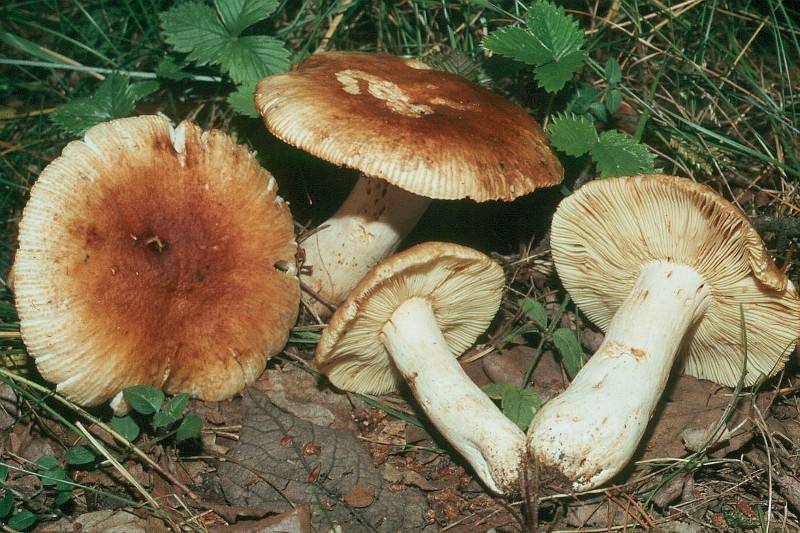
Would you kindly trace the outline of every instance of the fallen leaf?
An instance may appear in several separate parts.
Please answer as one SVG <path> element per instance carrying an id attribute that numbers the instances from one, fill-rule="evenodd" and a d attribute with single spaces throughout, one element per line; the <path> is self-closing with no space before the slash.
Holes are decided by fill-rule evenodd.
<path id="1" fill-rule="evenodd" d="M 265 394 L 255 389 L 246 389 L 242 402 L 243 418 L 239 444 L 230 453 L 238 464 L 226 462 L 220 465 L 219 474 L 224 494 L 231 505 L 270 508 L 276 513 L 290 509 L 290 502 L 311 505 L 312 525 L 323 531 L 336 524 L 347 532 L 387 531 L 422 531 L 426 525 L 424 513 L 428 507 L 424 495 L 413 487 L 391 494 L 380 469 L 374 467 L 369 454 L 353 433 L 347 430 L 321 427 L 295 417 L 274 405 Z M 374 502 L 368 507 L 361 509 L 349 507 L 343 503 L 343 497 L 358 484 L 374 488 Z M 322 447 L 319 456 L 306 457 L 300 452 L 304 442 L 313 442 Z M 292 444 L 282 446 L 281 441 L 287 433 L 294 437 Z M 319 475 L 315 482 L 309 483 L 308 478 L 319 467 Z M 258 475 L 257 481 L 245 487 L 254 474 Z"/>
<path id="2" fill-rule="evenodd" d="M 343 501 L 349 506 L 355 508 L 364 508 L 370 506 L 374 500 L 374 487 L 359 484 L 350 489 L 344 496 Z"/>
<path id="3" fill-rule="evenodd" d="M 138 517 L 129 511 L 117 509 L 118 510 L 104 510 L 83 514 L 72 520 L 63 519 L 50 524 L 46 524 L 36 531 L 43 533 L 72 533 L 77 531 L 86 532 L 123 533 L 165 533 L 169 531 L 163 522 L 152 516 L 146 519 Z"/>
<path id="4" fill-rule="evenodd" d="M 310 515 L 308 506 L 303 505 L 289 511 L 265 519 L 245 521 L 234 525 L 216 526 L 210 529 L 210 533 L 224 533 L 229 532 L 252 533 L 311 533 Z"/>

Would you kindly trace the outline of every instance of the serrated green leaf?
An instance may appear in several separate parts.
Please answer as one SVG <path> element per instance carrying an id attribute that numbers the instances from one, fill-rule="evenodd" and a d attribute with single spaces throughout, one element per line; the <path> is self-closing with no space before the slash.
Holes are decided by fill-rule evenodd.
<path id="1" fill-rule="evenodd" d="M 556 149 L 569 155 L 575 157 L 582 156 L 591 150 L 598 140 L 598 136 L 594 124 L 583 117 L 566 114 L 555 117 L 548 126 L 547 130 L 552 144 Z"/>
<path id="2" fill-rule="evenodd" d="M 604 72 L 607 83 L 610 89 L 615 86 L 621 81 L 622 77 L 622 73 L 621 68 L 617 60 L 613 58 L 609 58 L 606 63 L 604 68 Z"/>
<path id="3" fill-rule="evenodd" d="M 59 463 L 58 459 L 55 456 L 47 454 L 39 457 L 35 462 L 38 468 L 46 470 L 54 469 L 58 467 Z"/>
<path id="4" fill-rule="evenodd" d="M 8 516 L 11 512 L 13 508 L 13 495 L 9 489 L 5 489 L 4 494 L 2 498 L 0 498 L 0 519 L 3 519 Z"/>
<path id="5" fill-rule="evenodd" d="M 230 75 L 231 79 L 238 84 L 247 84 L 258 80 L 267 75 L 288 70 L 290 54 L 280 40 L 267 36 L 245 36 L 231 42 L 221 55 L 220 62 L 222 70 Z"/>
<path id="6" fill-rule="evenodd" d="M 65 459 L 67 464 L 75 466 L 76 465 L 82 465 L 92 463 L 95 459 L 95 455 L 89 448 L 79 445 L 68 449 L 65 455 Z"/>
<path id="7" fill-rule="evenodd" d="M 541 401 L 537 393 L 531 388 L 520 390 L 515 387 L 510 387 L 502 397 L 501 406 L 503 413 L 524 431 L 529 426 L 534 414 L 541 406 Z"/>
<path id="8" fill-rule="evenodd" d="M 176 435 L 176 440 L 181 441 L 191 439 L 199 435 L 202 424 L 200 417 L 195 414 L 190 414 L 184 418 L 178 428 Z"/>
<path id="9" fill-rule="evenodd" d="M 188 59 L 202 65 L 219 62 L 219 58 L 229 43 L 230 35 L 219 19 L 215 11 L 211 7 L 198 2 L 187 2 L 175 6 L 159 15 L 166 40 L 170 44 L 178 51 L 189 54 Z"/>
<path id="10" fill-rule="evenodd" d="M 490 33 L 483 41 L 483 46 L 497 54 L 503 55 L 524 63 L 535 66 L 545 63 L 553 59 L 551 55 L 544 49 L 540 45 L 539 41 L 529 32 L 521 28 L 517 27 L 507 26 Z"/>
<path id="11" fill-rule="evenodd" d="M 598 141 L 592 148 L 590 152 L 602 177 L 621 176 L 653 171 L 653 161 L 655 156 L 649 151 L 647 147 L 639 143 L 634 139 L 626 134 L 615 130 L 610 130 L 602 133 Z"/>
<path id="12" fill-rule="evenodd" d="M 123 390 L 123 396 L 133 410 L 142 415 L 152 415 L 159 411 L 165 399 L 165 395 L 162 391 L 151 386 L 143 385 L 130 387 Z"/>
<path id="13" fill-rule="evenodd" d="M 111 427 L 118 433 L 130 442 L 134 442 L 140 433 L 140 429 L 138 425 L 131 416 L 118 417 L 114 416 L 111 421 Z"/>
<path id="14" fill-rule="evenodd" d="M 558 328 L 553 333 L 553 342 L 561 356 L 563 364 L 571 380 L 578 372 L 583 364 L 583 352 L 579 341 L 576 332 L 566 328 Z"/>
<path id="15" fill-rule="evenodd" d="M 36 524 L 38 520 L 38 516 L 26 510 L 24 510 L 17 513 L 10 518 L 6 524 L 9 528 L 20 531 L 24 531 L 30 528 Z"/>
<path id="16" fill-rule="evenodd" d="M 246 28 L 269 17 L 278 7 L 278 0 L 215 0 L 215 5 L 223 24 L 231 36 L 237 36 Z"/>
<path id="17" fill-rule="evenodd" d="M 531 5 L 526 16 L 526 21 L 529 31 L 537 40 L 542 50 L 546 51 L 549 56 L 546 61 L 558 61 L 579 50 L 583 45 L 585 39 L 584 34 L 577 22 L 573 17 L 565 13 L 563 7 L 547 2 L 541 1 Z"/>
<path id="18" fill-rule="evenodd" d="M 130 84 L 128 78 L 117 74 L 110 74 L 100 85 L 93 96 L 75 99 L 70 102 L 59 107 L 52 115 L 53 122 L 70 133 L 80 135 L 92 126 L 115 118 L 119 118 L 129 115 L 135 106 L 136 102 L 150 94 L 158 88 L 158 83 L 154 80 Z"/>
<path id="19" fill-rule="evenodd" d="M 498 400 L 503 398 L 511 389 L 515 390 L 518 388 L 512 384 L 504 382 L 488 383 L 480 388 L 488 396 L 493 399 Z"/>
<path id="20" fill-rule="evenodd" d="M 482 69 L 480 64 L 474 60 L 466 53 L 458 49 L 454 49 L 446 52 L 442 51 L 435 52 L 427 56 L 418 58 L 420 60 L 437 70 L 448 72 L 458 75 L 473 82 L 478 83 L 481 79 L 486 77 L 486 73 Z"/>
<path id="21" fill-rule="evenodd" d="M 537 324 L 541 328 L 543 329 L 547 327 L 547 313 L 544 305 L 535 299 L 530 297 L 522 299 L 519 303 L 522 311 L 528 319 Z"/>
<path id="22" fill-rule="evenodd" d="M 4 482 L 7 480 L 8 476 L 8 469 L 6 465 L 4 464 L 0 464 L 0 483 Z"/>
<path id="23" fill-rule="evenodd" d="M 622 101 L 622 94 L 617 89 L 613 89 L 607 92 L 605 106 L 608 113 L 613 114 L 618 111 Z"/>
<path id="24" fill-rule="evenodd" d="M 560 91 L 568 81 L 572 79 L 576 71 L 583 65 L 584 59 L 584 51 L 575 51 L 555 61 L 537 66 L 534 70 L 534 76 L 541 87 L 551 94 Z"/>

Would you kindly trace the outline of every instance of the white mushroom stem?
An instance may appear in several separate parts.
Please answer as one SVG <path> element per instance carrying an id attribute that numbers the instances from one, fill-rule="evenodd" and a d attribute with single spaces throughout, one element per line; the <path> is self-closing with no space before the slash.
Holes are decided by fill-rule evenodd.
<path id="1" fill-rule="evenodd" d="M 495 493 L 503 494 L 516 485 L 524 452 L 525 436 L 467 376 L 452 353 L 438 325 L 429 300 L 422 298 L 411 298 L 398 307 L 384 327 L 381 337 L 396 367 L 405 379 L 422 409 L 444 438 L 464 457 L 487 487 Z"/>
<path id="2" fill-rule="evenodd" d="M 333 216 L 322 224 L 322 228 L 301 243 L 305 255 L 304 264 L 313 268 L 310 275 L 301 276 L 301 281 L 324 301 L 334 305 L 340 304 L 366 273 L 381 260 L 392 254 L 403 239 L 415 225 L 430 203 L 430 199 L 406 191 L 381 180 L 362 176 L 343 204 Z M 304 293 L 303 300 L 323 318 L 330 315 L 330 310 L 311 294 Z"/>
<path id="3" fill-rule="evenodd" d="M 660 261 L 646 264 L 642 269 L 633 289 L 612 319 L 603 343 L 563 393 L 544 405 L 534 418 L 527 435 L 532 459 L 539 462 L 541 468 L 551 467 L 571 481 L 576 490 L 592 489 L 607 481 L 623 468 L 635 452 L 667 382 L 674 361 L 684 338 L 700 320 L 710 302 L 710 290 L 701 276 L 692 267 Z"/>

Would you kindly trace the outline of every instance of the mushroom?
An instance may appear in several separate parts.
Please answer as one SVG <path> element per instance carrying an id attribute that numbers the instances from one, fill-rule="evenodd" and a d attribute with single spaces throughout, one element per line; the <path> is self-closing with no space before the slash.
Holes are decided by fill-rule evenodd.
<path id="1" fill-rule="evenodd" d="M 277 195 L 276 182 L 247 149 L 217 130 L 205 132 L 187 121 L 175 128 L 162 116 L 142 116 L 111 121 L 90 128 L 82 141 L 69 142 L 61 155 L 44 169 L 33 187 L 19 226 L 19 245 L 15 265 L 15 293 L 23 339 L 42 376 L 57 384 L 57 390 L 80 405 L 97 405 L 118 395 L 114 405 L 124 410 L 118 394 L 126 387 L 143 384 L 164 388 L 169 393 L 186 392 L 203 399 L 218 400 L 233 396 L 262 372 L 269 357 L 282 348 L 299 309 L 299 285 L 294 266 L 296 246 L 289 206 Z"/>
<path id="2" fill-rule="evenodd" d="M 510 200 L 541 187 L 558 184 L 563 178 L 563 168 L 549 147 L 541 127 L 523 108 L 455 75 L 431 69 L 422 62 L 380 54 L 332 52 L 312 55 L 295 71 L 264 78 L 257 86 L 255 101 L 268 129 L 277 137 L 331 163 L 359 170 L 362 174 L 343 206 L 301 245 L 305 252 L 305 262 L 314 269 L 308 277 L 300 277 L 322 301 L 335 305 L 340 303 L 374 264 L 391 254 L 420 218 L 432 199 Z M 312 296 L 303 294 L 304 301 L 325 318 L 330 311 Z"/>
<path id="3" fill-rule="evenodd" d="M 528 434 L 531 457 L 571 481 L 573 489 L 591 489 L 604 483 L 622 469 L 634 453 L 668 380 L 674 362 L 679 355 L 686 374 L 734 387 L 742 376 L 747 387 L 781 370 L 800 332 L 800 302 L 796 289 L 769 257 L 756 231 L 736 208 L 709 188 L 686 179 L 662 175 L 644 175 L 589 182 L 561 203 L 553 219 L 551 241 L 554 263 L 565 288 L 581 310 L 606 332 L 604 342 L 562 394 L 545 404 L 534 418 Z M 746 329 L 747 349 L 742 344 L 742 328 Z"/>
<path id="4" fill-rule="evenodd" d="M 394 390 L 405 380 L 423 410 L 444 437 L 467 461 L 490 490 L 503 494 L 516 483 L 525 445 L 524 435 L 465 374 L 455 357 L 469 347 L 488 326 L 499 306 L 505 280 L 501 267 L 483 254 L 469 248 L 449 243 L 429 242 L 412 247 L 381 262 L 366 275 L 332 317 L 317 346 L 316 365 L 336 387 L 353 392 L 381 394 Z"/>

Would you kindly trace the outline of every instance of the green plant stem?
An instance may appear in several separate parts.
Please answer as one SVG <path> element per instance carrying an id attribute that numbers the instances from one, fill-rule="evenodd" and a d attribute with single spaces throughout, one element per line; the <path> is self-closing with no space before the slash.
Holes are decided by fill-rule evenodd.
<path id="1" fill-rule="evenodd" d="M 78 65 L 72 65 L 61 63 L 52 63 L 39 61 L 7 59 L 0 59 L 0 65 L 23 66 L 41 68 L 49 68 L 59 70 L 66 70 L 90 73 L 111 74 L 116 73 L 133 78 L 146 79 L 156 79 L 157 75 L 152 72 L 122 70 L 98 67 Z M 201 75 L 189 75 L 192 81 L 208 82 L 219 83 L 223 81 L 221 77 Z"/>

